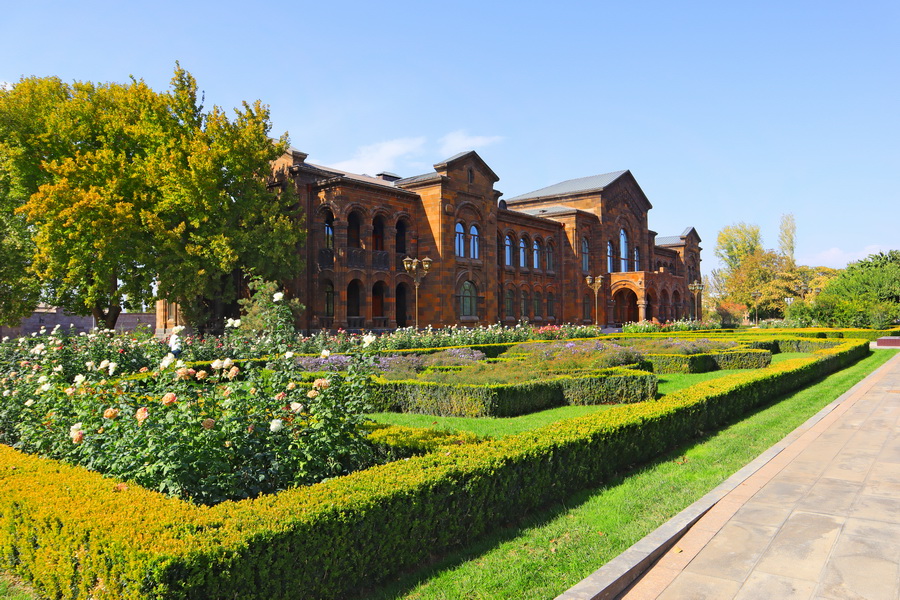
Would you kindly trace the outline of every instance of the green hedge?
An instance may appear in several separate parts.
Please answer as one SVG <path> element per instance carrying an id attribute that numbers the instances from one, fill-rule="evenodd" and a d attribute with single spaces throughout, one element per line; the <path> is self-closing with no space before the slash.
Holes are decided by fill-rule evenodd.
<path id="1" fill-rule="evenodd" d="M 740 373 L 696 385 L 656 401 L 617 407 L 487 443 L 453 447 L 271 496 L 203 509 L 138 488 L 117 491 L 116 482 L 85 470 L 0 447 L 0 567 L 24 575 L 47 597 L 88 599 L 290 599 L 359 597 L 359 590 L 427 561 L 434 554 L 468 542 L 543 505 L 600 482 L 618 470 L 652 458 L 676 444 L 735 419 L 755 407 L 847 365 L 868 353 L 868 343 L 856 341 L 820 351 L 815 358 L 793 359 L 763 370 Z"/>
<path id="2" fill-rule="evenodd" d="M 448 384 L 414 380 L 391 380 L 375 377 L 378 387 L 376 403 L 377 410 L 447 416 L 478 417 L 507 417 L 530 413 L 568 404 L 603 404 L 646 401 L 655 398 L 657 383 L 655 375 L 641 371 L 619 368 L 611 368 L 591 372 L 585 375 L 559 375 L 545 379 L 513 384 L 473 385 L 469 384 Z"/>
<path id="3" fill-rule="evenodd" d="M 653 373 L 702 373 L 719 369 L 756 369 L 768 366 L 771 361 L 771 351 L 767 349 L 754 349 L 748 348 L 689 355 L 677 354 L 652 354 L 646 355 L 646 359 L 652 366 Z"/>

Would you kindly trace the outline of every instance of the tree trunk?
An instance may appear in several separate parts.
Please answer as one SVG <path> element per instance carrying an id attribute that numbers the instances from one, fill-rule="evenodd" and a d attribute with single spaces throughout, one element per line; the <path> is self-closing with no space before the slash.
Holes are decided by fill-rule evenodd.
<path id="1" fill-rule="evenodd" d="M 117 305 L 112 305 L 106 312 L 100 305 L 94 305 L 92 308 L 92 314 L 98 324 L 103 323 L 104 328 L 110 330 L 114 329 L 118 318 L 121 312 L 121 306 Z"/>

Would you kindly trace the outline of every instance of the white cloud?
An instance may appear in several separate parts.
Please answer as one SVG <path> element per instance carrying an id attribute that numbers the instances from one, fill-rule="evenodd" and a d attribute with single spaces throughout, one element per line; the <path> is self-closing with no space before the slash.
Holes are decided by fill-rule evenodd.
<path id="1" fill-rule="evenodd" d="M 373 175 L 383 171 L 396 171 L 399 160 L 421 153 L 426 141 L 426 137 L 410 137 L 395 139 L 360 147 L 351 159 L 328 165 L 337 169 L 354 173 L 363 173 Z"/>
<path id="2" fill-rule="evenodd" d="M 440 139 L 440 148 L 441 158 L 447 158 L 460 152 L 479 148 L 491 145 L 499 142 L 503 140 L 503 136 L 477 136 L 469 135 L 465 130 L 458 130 L 449 133 Z"/>
<path id="3" fill-rule="evenodd" d="M 860 250 L 852 251 L 846 251 L 840 248 L 835 247 L 816 253 L 802 257 L 798 257 L 798 263 L 813 266 L 824 266 L 834 268 L 845 268 L 848 263 L 867 258 L 870 255 L 888 251 L 889 247 L 878 245 L 869 245 Z"/>

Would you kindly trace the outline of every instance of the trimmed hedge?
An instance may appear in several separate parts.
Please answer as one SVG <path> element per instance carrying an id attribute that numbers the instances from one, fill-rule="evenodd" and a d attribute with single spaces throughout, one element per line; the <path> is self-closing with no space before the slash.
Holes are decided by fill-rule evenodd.
<path id="1" fill-rule="evenodd" d="M 202 508 L 134 487 L 116 492 L 116 482 L 85 470 L 0 447 L 0 566 L 30 579 L 41 592 L 52 597 L 104 600 L 121 599 L 289 599 L 358 597 L 360 589 L 425 561 L 433 554 L 470 541 L 541 506 L 598 483 L 620 469 L 652 458 L 678 443 L 737 418 L 750 409 L 852 363 L 868 353 L 868 343 L 855 341 L 819 351 L 816 357 L 787 361 L 763 370 L 736 374 L 693 386 L 657 401 L 619 407 L 490 442 L 447 449 L 272 496 Z"/>
<path id="2" fill-rule="evenodd" d="M 591 372 L 585 375 L 561 375 L 546 379 L 513 384 L 474 385 L 466 384 L 447 384 L 416 380 L 389 380 L 376 377 L 378 392 L 376 403 L 377 410 L 447 416 L 478 417 L 507 417 L 530 413 L 568 404 L 588 405 L 647 401 L 655 398 L 658 380 L 651 373 L 623 368 L 611 368 Z"/>

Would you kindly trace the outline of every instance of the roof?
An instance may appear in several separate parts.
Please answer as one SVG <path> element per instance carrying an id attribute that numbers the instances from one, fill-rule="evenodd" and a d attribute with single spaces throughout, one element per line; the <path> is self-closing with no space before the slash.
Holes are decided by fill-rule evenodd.
<path id="1" fill-rule="evenodd" d="M 423 182 L 433 180 L 439 180 L 443 177 L 439 173 L 433 172 L 409 177 L 398 180 L 393 183 L 397 186 L 402 186 L 408 184 Z"/>
<path id="2" fill-rule="evenodd" d="M 546 207 L 530 209 L 516 210 L 518 212 L 540 217 L 550 217 L 556 215 L 577 212 L 577 209 L 568 206 L 558 205 L 554 205 Z"/>
<path id="3" fill-rule="evenodd" d="M 326 167 L 309 163 L 303 163 L 306 165 L 322 171 L 327 172 L 353 180 L 385 187 L 394 188 L 396 187 L 393 182 L 379 178 L 363 174 L 357 174 L 348 172 L 330 167 Z"/>
<path id="4" fill-rule="evenodd" d="M 437 172 L 451 163 L 469 157 L 476 159 L 481 165 L 490 175 L 495 182 L 500 180 L 499 178 L 485 161 L 480 157 L 476 151 L 472 150 L 469 150 L 458 153 L 451 157 L 435 164 L 434 167 Z"/>
<path id="5" fill-rule="evenodd" d="M 655 241 L 656 245 L 662 246 L 671 245 L 684 245 L 684 238 L 681 236 L 664 236 L 660 237 L 658 236 Z"/>
<path id="6" fill-rule="evenodd" d="M 698 241 L 702 241 L 696 231 L 694 227 L 689 227 L 685 229 L 681 235 L 671 236 L 656 236 L 656 246 L 661 246 L 684 245 L 688 236 L 693 232 L 697 237 Z"/>
<path id="7" fill-rule="evenodd" d="M 622 170 L 603 174 L 568 180 L 531 192 L 507 199 L 507 203 L 513 203 L 521 201 L 539 198 L 601 190 L 629 171 Z"/>

